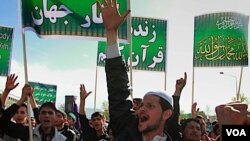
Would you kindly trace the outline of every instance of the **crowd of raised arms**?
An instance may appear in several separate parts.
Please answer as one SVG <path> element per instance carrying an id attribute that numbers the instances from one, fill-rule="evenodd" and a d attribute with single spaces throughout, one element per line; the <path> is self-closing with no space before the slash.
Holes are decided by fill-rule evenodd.
<path id="1" fill-rule="evenodd" d="M 141 98 L 136 98 L 132 100 L 127 100 L 130 94 L 129 85 L 129 80 L 127 74 L 127 67 L 123 60 L 118 48 L 118 41 L 117 36 L 118 32 L 118 28 L 130 13 L 130 9 L 121 15 L 117 9 L 116 0 L 104 0 L 102 5 L 97 1 L 98 8 L 101 12 L 107 36 L 107 41 L 108 47 L 106 51 L 107 58 L 106 59 L 105 68 L 108 94 L 109 110 L 109 119 L 108 123 L 102 112 L 94 112 L 88 120 L 85 109 L 85 102 L 91 93 L 85 88 L 84 84 L 80 84 L 80 95 L 79 112 L 75 114 L 71 112 L 65 114 L 65 111 L 57 109 L 53 103 L 47 101 L 38 107 L 33 94 L 33 89 L 29 84 L 25 84 L 22 89 L 21 98 L 14 104 L 9 107 L 5 108 L 6 99 L 8 98 L 9 93 L 19 85 L 18 80 L 18 76 L 13 73 L 8 76 L 5 84 L 5 88 L 1 97 L 0 105 L 1 109 L 0 120 L 0 127 L 1 135 L 0 140 L 9 141 L 15 140 L 28 141 L 30 136 L 28 120 L 28 109 L 26 104 L 27 99 L 30 98 L 30 103 L 35 117 L 31 117 L 32 135 L 34 141 L 122 141 L 216 141 L 221 141 L 221 125 L 250 125 L 250 114 L 247 110 L 249 105 L 238 102 L 231 102 L 224 104 L 218 105 L 215 109 L 217 120 L 209 122 L 203 117 L 198 114 L 197 103 L 193 103 L 191 108 L 192 114 L 192 118 L 184 119 L 180 119 L 180 99 L 182 91 L 186 84 L 187 80 L 187 75 L 184 71 L 184 77 L 177 79 L 175 85 L 175 91 L 173 95 L 169 95 L 164 91 L 149 91 Z M 75 123 L 78 116 L 80 123 L 80 127 L 76 128 Z"/>

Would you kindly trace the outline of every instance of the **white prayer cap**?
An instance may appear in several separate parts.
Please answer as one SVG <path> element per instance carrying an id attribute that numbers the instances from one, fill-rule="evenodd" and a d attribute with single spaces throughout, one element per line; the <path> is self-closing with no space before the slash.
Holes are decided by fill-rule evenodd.
<path id="1" fill-rule="evenodd" d="M 173 100 L 172 96 L 169 95 L 165 92 L 167 91 L 150 91 L 146 93 L 145 96 L 153 95 L 158 96 L 162 98 L 168 102 L 172 107 L 173 110 Z"/>

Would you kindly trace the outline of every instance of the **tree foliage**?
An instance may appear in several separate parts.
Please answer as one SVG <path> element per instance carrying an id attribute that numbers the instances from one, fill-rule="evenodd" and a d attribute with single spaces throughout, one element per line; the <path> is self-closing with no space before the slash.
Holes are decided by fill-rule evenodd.
<path id="1" fill-rule="evenodd" d="M 102 105 L 103 113 L 104 117 L 105 116 L 107 121 L 109 121 L 110 117 L 109 119 L 109 106 L 107 101 L 103 101 Z"/>

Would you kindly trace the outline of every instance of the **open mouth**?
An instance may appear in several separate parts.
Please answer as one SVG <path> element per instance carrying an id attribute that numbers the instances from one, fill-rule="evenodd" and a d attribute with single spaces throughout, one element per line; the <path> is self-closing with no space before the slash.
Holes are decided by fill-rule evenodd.
<path id="1" fill-rule="evenodd" d="M 148 120 L 149 119 L 148 116 L 144 115 L 141 115 L 139 119 L 140 122 L 144 122 Z"/>
<path id="2" fill-rule="evenodd" d="M 51 123 L 49 122 L 51 121 L 47 120 L 42 121 L 46 124 Z"/>
<path id="3" fill-rule="evenodd" d="M 93 124 L 94 128 L 99 128 L 99 124 L 94 124 L 94 126 Z"/>

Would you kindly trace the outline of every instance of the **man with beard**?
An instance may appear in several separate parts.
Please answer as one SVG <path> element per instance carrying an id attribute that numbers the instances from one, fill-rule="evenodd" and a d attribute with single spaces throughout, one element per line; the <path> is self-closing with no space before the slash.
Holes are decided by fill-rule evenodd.
<path id="1" fill-rule="evenodd" d="M 50 102 L 45 102 L 47 103 L 43 103 L 39 109 L 39 123 L 33 131 L 33 140 L 36 141 L 65 141 L 66 137 L 59 133 L 55 127 L 54 126 L 55 121 L 56 117 L 56 108 L 54 104 Z M 29 139 L 29 127 L 12 122 L 9 117 L 12 117 L 23 103 L 27 100 L 29 96 L 31 100 L 31 103 L 34 103 L 34 98 L 32 98 L 33 90 L 33 89 L 30 85 L 26 84 L 25 85 L 22 90 L 22 94 L 20 99 L 14 104 L 7 109 L 5 111 L 0 120 L 0 128 L 8 135 L 12 137 L 20 139 L 23 141 L 28 141 Z"/>
<path id="2" fill-rule="evenodd" d="M 104 126 L 105 124 L 105 118 L 100 112 L 96 112 L 91 115 L 91 124 L 90 126 L 89 121 L 87 118 L 85 110 L 85 101 L 91 92 L 87 92 L 84 85 L 82 83 L 80 86 L 80 107 L 79 114 L 81 127 L 82 133 L 81 140 L 86 141 L 109 141 L 109 137 Z"/>
<path id="3" fill-rule="evenodd" d="M 97 4 L 102 14 L 103 21 L 106 29 L 107 39 L 107 43 L 108 47 L 106 51 L 106 57 L 107 57 L 105 66 L 106 76 L 107 81 L 109 105 L 110 121 L 110 126 L 115 140 L 120 141 L 172 141 L 171 137 L 168 133 L 164 131 L 165 123 L 171 118 L 173 111 L 173 101 L 172 97 L 168 95 L 165 91 L 153 91 L 147 92 L 143 98 L 143 104 L 138 111 L 137 116 L 131 111 L 132 106 L 132 102 L 126 99 L 130 96 L 129 84 L 127 73 L 127 69 L 119 51 L 118 46 L 117 38 L 118 32 L 118 28 L 130 12 L 128 9 L 123 15 L 120 15 L 117 9 L 117 5 L 116 0 L 103 0 L 103 5 L 101 5 L 98 0 Z"/>

